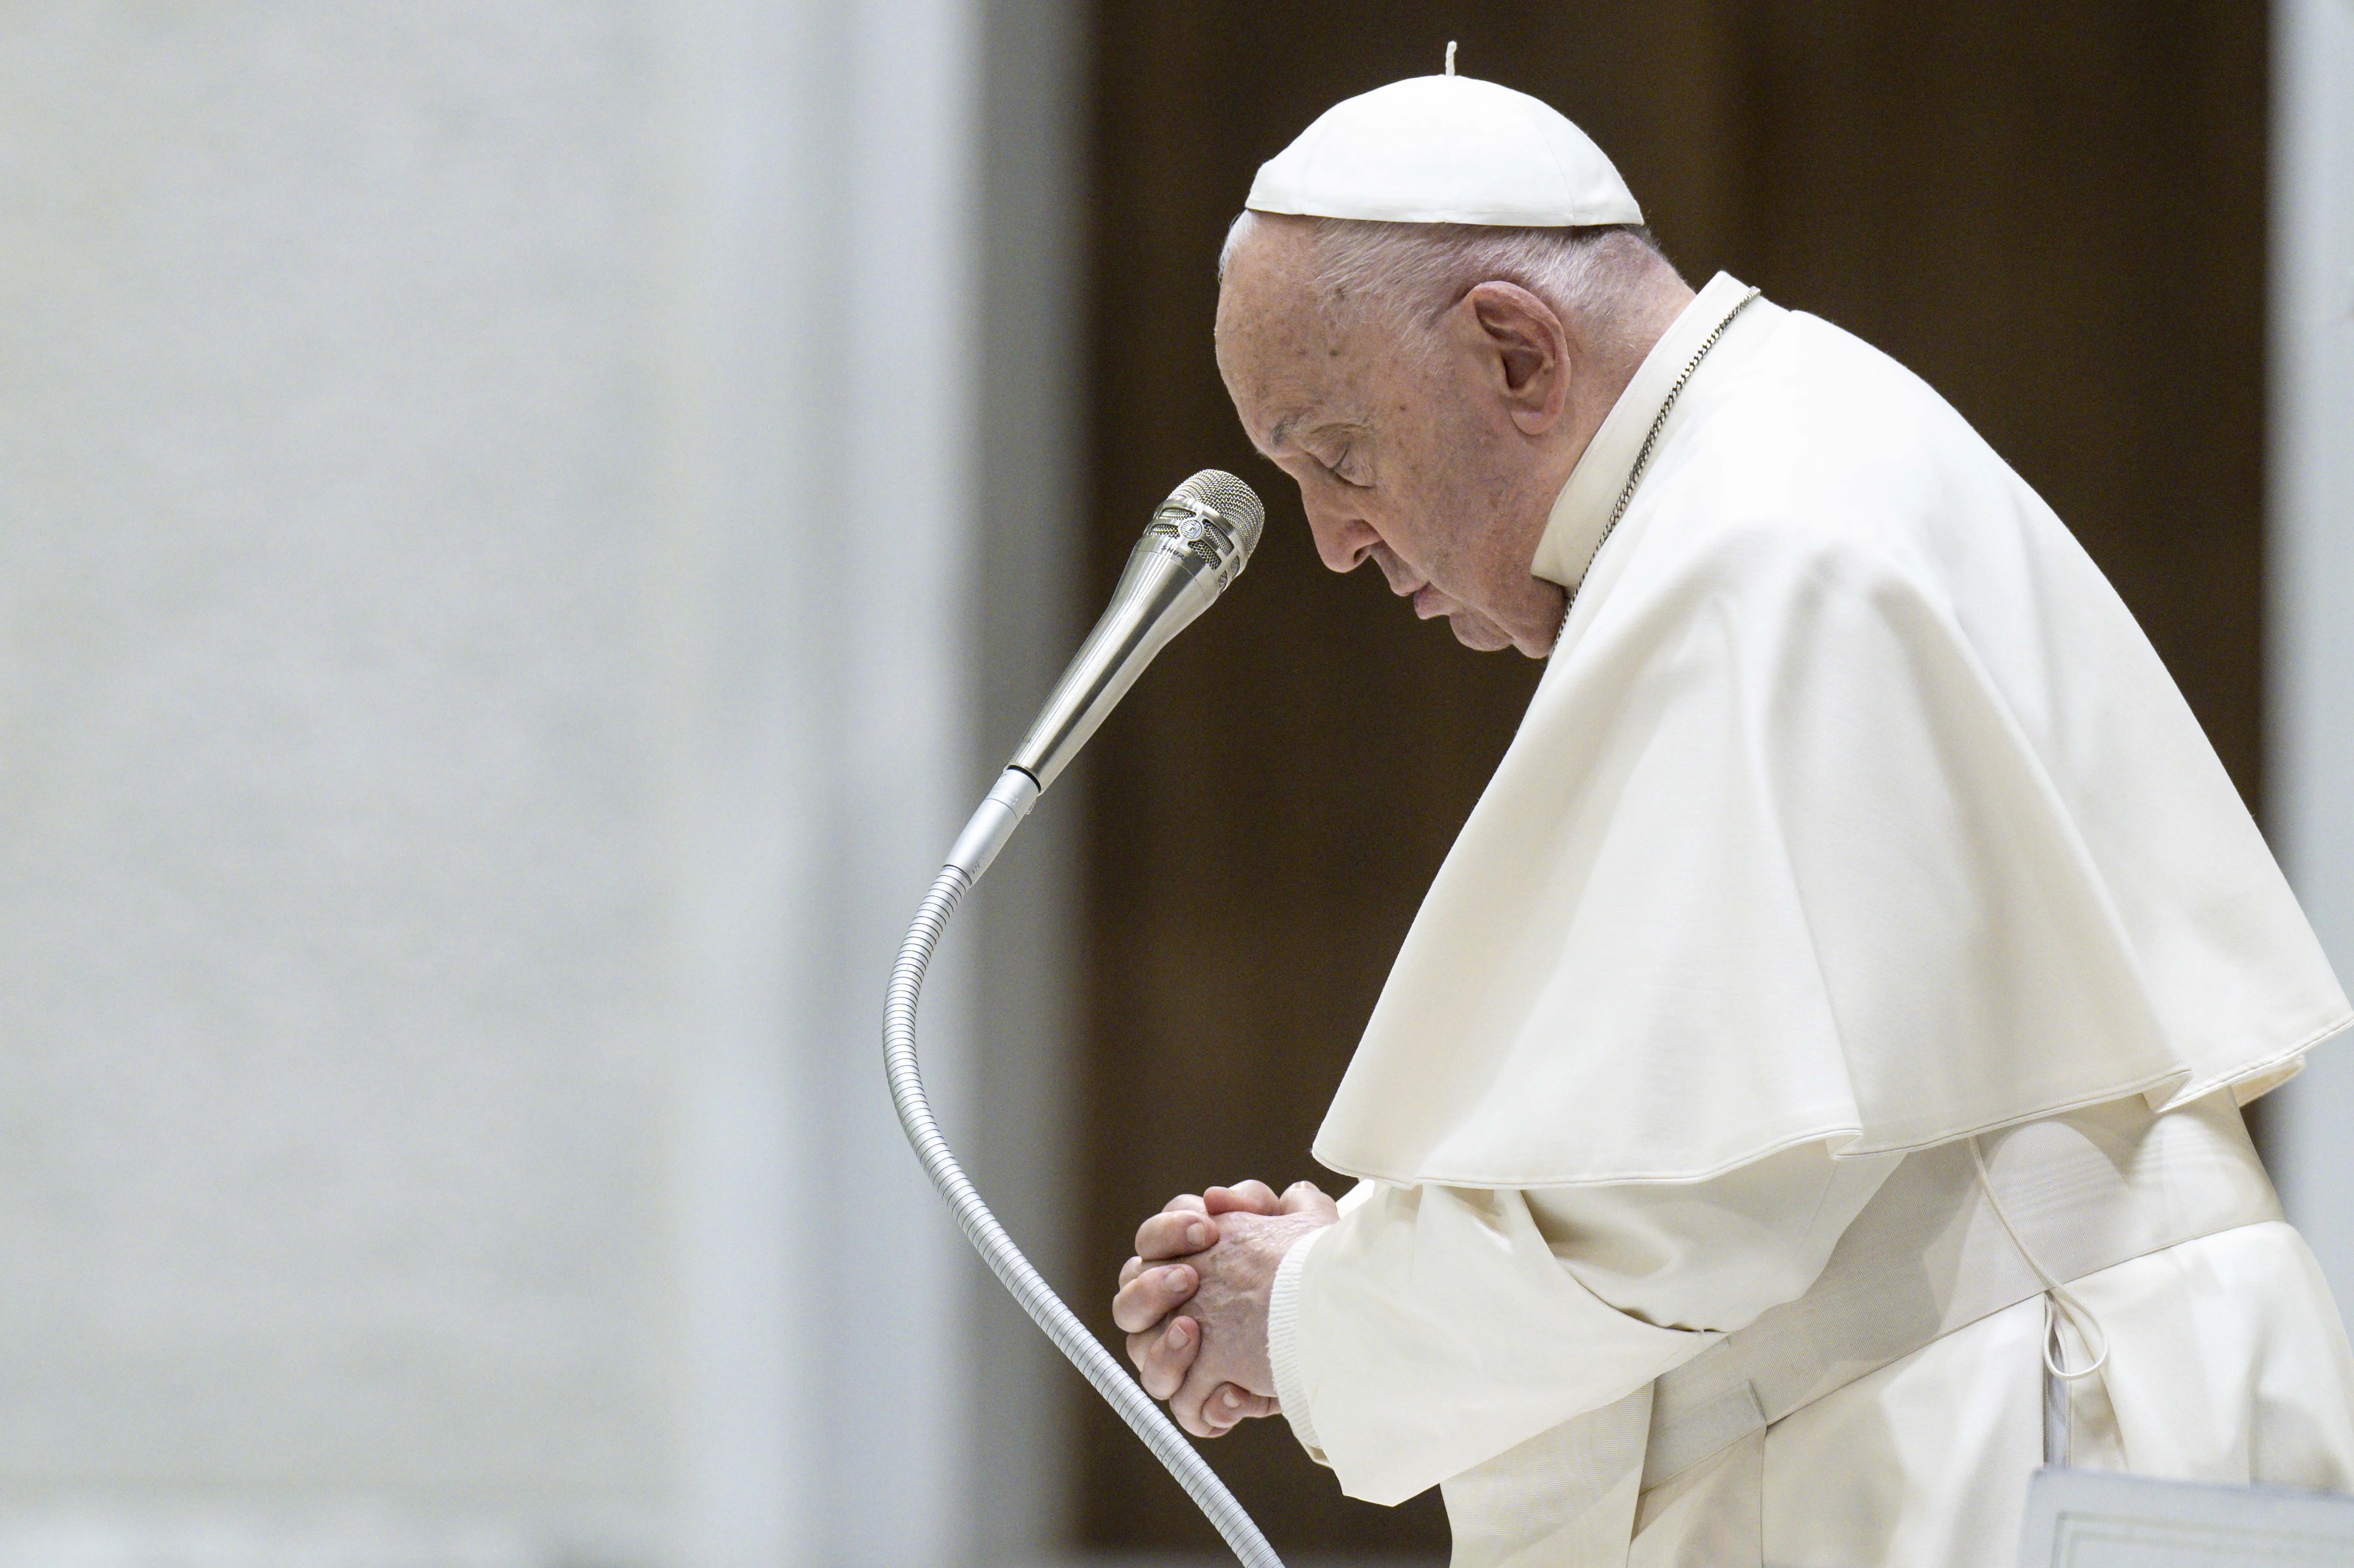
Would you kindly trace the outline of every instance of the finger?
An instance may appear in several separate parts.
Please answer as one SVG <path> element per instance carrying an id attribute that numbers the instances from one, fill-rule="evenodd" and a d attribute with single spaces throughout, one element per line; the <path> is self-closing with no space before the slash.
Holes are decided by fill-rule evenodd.
<path id="1" fill-rule="evenodd" d="M 1310 1181 L 1303 1180 L 1293 1183 L 1284 1191 L 1278 1202 L 1278 1212 L 1287 1214 L 1336 1208 L 1334 1202 Z"/>
<path id="2" fill-rule="evenodd" d="M 1126 1335 L 1126 1351 L 1129 1361 L 1134 1367 L 1139 1383 L 1156 1398 L 1165 1398 L 1182 1384 L 1182 1373 L 1172 1377 L 1170 1363 L 1182 1350 L 1182 1344 L 1161 1348 L 1172 1323 L 1144 1333 Z"/>
<path id="3" fill-rule="evenodd" d="M 1171 1414 L 1184 1430 L 1199 1437 L 1219 1436 L 1241 1420 L 1259 1412 L 1259 1402 L 1246 1391 L 1197 1364 L 1168 1402 Z M 1265 1403 L 1272 1408 L 1272 1399 Z"/>
<path id="4" fill-rule="evenodd" d="M 1216 1222 L 1199 1213 L 1181 1211 L 1157 1214 L 1141 1224 L 1136 1237 L 1137 1253 L 1149 1263 L 1162 1262 L 1202 1251 L 1219 1239 L 1220 1233 Z"/>
<path id="5" fill-rule="evenodd" d="M 1204 1403 L 1203 1412 L 1205 1422 L 1213 1430 L 1213 1436 L 1222 1436 L 1243 1421 L 1273 1414 L 1278 1406 L 1273 1397 L 1252 1394 L 1232 1383 L 1225 1383 L 1218 1386 Z"/>
<path id="6" fill-rule="evenodd" d="M 1118 1284 L 1119 1287 L 1124 1287 L 1140 1275 L 1147 1266 L 1140 1256 L 1131 1256 L 1122 1267 L 1119 1276 Z"/>
<path id="7" fill-rule="evenodd" d="M 1204 1409 L 1210 1396 L 1219 1384 L 1216 1381 L 1196 1374 L 1186 1378 L 1168 1399 L 1170 1414 L 1184 1431 L 1197 1437 L 1208 1437 L 1219 1435 L 1219 1430 L 1209 1420 Z"/>
<path id="8" fill-rule="evenodd" d="M 1210 1187 L 1203 1195 L 1207 1212 L 1213 1214 L 1237 1211 L 1261 1214 L 1272 1214 L 1278 1212 L 1278 1198 L 1264 1181 L 1250 1180 L 1231 1187 Z"/>
<path id="9" fill-rule="evenodd" d="M 1114 1322 L 1125 1332 L 1137 1333 L 1150 1330 L 1193 1297 L 1200 1284 L 1198 1273 L 1189 1265 L 1178 1264 L 1147 1269 L 1116 1294 L 1112 1303 Z"/>
<path id="10" fill-rule="evenodd" d="M 1164 1206 L 1163 1213 L 1188 1211 L 1199 1213 L 1207 1213 L 1203 1197 L 1191 1193 L 1181 1193 L 1168 1202 Z"/>
<path id="11" fill-rule="evenodd" d="M 1161 1332 L 1133 1336 L 1129 1340 L 1130 1356 L 1139 1372 L 1139 1381 L 1152 1397 L 1167 1400 L 1180 1390 L 1200 1351 L 1201 1337 L 1198 1326 L 1192 1318 L 1177 1317 Z"/>
<path id="12" fill-rule="evenodd" d="M 1150 1269 L 1121 1287 L 1113 1299 L 1113 1320 L 1126 1333 L 1146 1332 L 1193 1296 L 1199 1284 L 1198 1274 L 1188 1265 L 1179 1264 Z"/>

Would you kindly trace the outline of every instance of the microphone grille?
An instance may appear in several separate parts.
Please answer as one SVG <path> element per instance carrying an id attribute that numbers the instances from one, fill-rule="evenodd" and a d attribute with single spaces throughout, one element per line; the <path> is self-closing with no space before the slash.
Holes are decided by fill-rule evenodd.
<path id="1" fill-rule="evenodd" d="M 1219 569 L 1222 584 L 1240 572 L 1257 546 L 1264 529 L 1264 503 L 1247 483 L 1231 473 L 1213 469 L 1201 471 L 1180 484 L 1157 511 L 1150 532 L 1173 534 Z"/>

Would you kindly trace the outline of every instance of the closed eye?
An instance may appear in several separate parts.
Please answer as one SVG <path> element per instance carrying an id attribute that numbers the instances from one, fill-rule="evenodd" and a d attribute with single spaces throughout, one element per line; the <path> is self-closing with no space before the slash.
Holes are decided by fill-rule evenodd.
<path id="1" fill-rule="evenodd" d="M 1353 489 L 1361 489 L 1370 487 L 1350 477 L 1341 471 L 1352 454 L 1353 449 L 1344 449 L 1336 461 L 1329 462 L 1318 458 L 1319 466 L 1322 468 L 1331 478 L 1342 486 Z"/>

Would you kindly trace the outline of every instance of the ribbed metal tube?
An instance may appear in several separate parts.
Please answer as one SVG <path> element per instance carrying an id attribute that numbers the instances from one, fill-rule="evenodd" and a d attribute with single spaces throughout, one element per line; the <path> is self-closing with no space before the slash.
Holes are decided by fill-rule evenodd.
<path id="1" fill-rule="evenodd" d="M 1055 1293 L 998 1224 L 959 1165 L 936 1125 L 921 1083 L 914 1030 L 923 979 L 938 942 L 970 884 L 962 869 L 944 866 L 918 909 L 894 965 L 885 1019 L 885 1057 L 891 1091 L 901 1124 L 921 1163 L 970 1242 L 1017 1302 L 1137 1434 L 1189 1494 L 1247 1568 L 1283 1568 L 1280 1560 L 1253 1521 L 1182 1433 Z"/>

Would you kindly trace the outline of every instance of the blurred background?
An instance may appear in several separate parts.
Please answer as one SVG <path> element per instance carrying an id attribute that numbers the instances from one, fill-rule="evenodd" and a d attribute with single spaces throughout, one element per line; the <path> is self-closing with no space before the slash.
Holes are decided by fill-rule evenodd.
<path id="1" fill-rule="evenodd" d="M 1612 153 L 1693 283 L 1721 268 L 1886 347 L 1946 393 L 2075 528 L 2141 618 L 2287 864 L 2343 974 L 2354 974 L 2354 14 L 2349 0 L 1473 4 L 1101 0 L 23 1 L 0 6 L 0 1568 L 863 1568 L 1212 1560 L 1207 1527 L 969 1260 L 897 1136 L 875 1050 L 888 959 L 938 857 L 1094 611 L 1153 503 L 1197 467 L 1232 467 L 1268 497 L 1269 538 L 1235 594 L 1163 658 L 990 876 L 927 995 L 927 1060 L 949 1129 L 1014 1232 L 1097 1326 L 1135 1223 L 1175 1192 L 1248 1176 L 1291 1181 L 1420 893 L 1510 734 L 1537 667 L 1465 652 L 1377 590 L 1318 568 L 1288 485 L 1242 442 L 1209 357 L 1214 251 L 1257 165 L 1334 100 L 1440 63 L 1547 98 Z M 1351 1503 L 1268 1422 L 1213 1451 L 1279 1546 L 1310 1561 L 1437 1562 L 1446 1536 L 1435 1496 L 1391 1511 Z M 2354 1304 L 2354 1052 L 2338 1045 L 2263 1107 L 2260 1132 L 2294 1213 Z"/>

